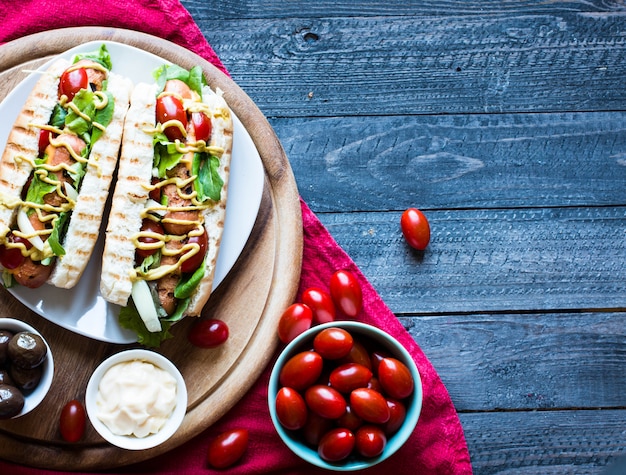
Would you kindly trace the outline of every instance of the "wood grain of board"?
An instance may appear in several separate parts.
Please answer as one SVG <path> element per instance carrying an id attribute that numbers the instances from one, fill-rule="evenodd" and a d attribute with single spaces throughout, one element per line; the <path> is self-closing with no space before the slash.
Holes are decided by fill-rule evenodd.
<path id="1" fill-rule="evenodd" d="M 260 209 L 250 237 L 234 268 L 212 296 L 202 315 L 222 319 L 230 326 L 230 338 L 226 344 L 213 350 L 200 350 L 186 341 L 186 334 L 196 319 L 187 318 L 173 327 L 174 338 L 165 342 L 158 351 L 170 358 L 181 371 L 187 385 L 189 400 L 187 414 L 180 429 L 169 441 L 154 449 L 135 452 L 118 449 L 105 443 L 89 424 L 84 438 L 77 445 L 63 442 L 58 429 L 58 419 L 63 404 L 73 398 L 82 400 L 90 373 L 105 357 L 129 346 L 98 342 L 63 329 L 31 312 L 14 299 L 4 289 L 0 291 L 0 311 L 2 315 L 23 319 L 37 328 L 49 342 L 55 361 L 55 376 L 49 395 L 39 407 L 23 418 L 0 422 L 0 458 L 42 468 L 66 470 L 94 470 L 126 465 L 161 454 L 185 442 L 215 422 L 243 396 L 270 360 L 277 346 L 276 323 L 285 307 L 293 301 L 299 281 L 302 252 L 302 226 L 299 196 L 290 166 L 282 147 L 267 120 L 247 95 L 231 80 L 209 63 L 179 46 L 146 34 L 110 28 L 85 27 L 51 31 L 19 39 L 3 46 L 0 61 L 0 98 L 4 97 L 24 76 L 22 70 L 36 67 L 50 57 L 87 41 L 106 40 L 125 43 L 148 51 L 187 68 L 200 63 L 210 85 L 222 89 L 226 100 L 248 131 L 260 154 L 265 173 L 265 183 Z"/>

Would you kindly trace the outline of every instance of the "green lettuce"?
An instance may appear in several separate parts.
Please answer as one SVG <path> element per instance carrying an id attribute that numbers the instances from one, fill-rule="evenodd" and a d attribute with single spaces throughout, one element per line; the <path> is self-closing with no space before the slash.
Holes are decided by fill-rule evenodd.
<path id="1" fill-rule="evenodd" d="M 73 64 L 83 59 L 89 59 L 97 62 L 101 64 L 109 70 L 113 69 L 112 68 L 112 63 L 110 55 L 107 49 L 105 44 L 102 44 L 98 50 L 90 52 L 76 54 L 73 59 Z"/>

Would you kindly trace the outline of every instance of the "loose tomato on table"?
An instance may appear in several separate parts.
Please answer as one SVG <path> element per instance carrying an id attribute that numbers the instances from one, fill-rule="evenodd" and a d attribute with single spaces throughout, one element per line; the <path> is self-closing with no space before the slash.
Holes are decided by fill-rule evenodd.
<path id="1" fill-rule="evenodd" d="M 279 338 L 283 343 L 287 344 L 299 335 L 310 328 L 312 324 L 313 315 L 311 310 L 308 306 L 301 303 L 294 303 L 285 310 L 281 316 L 278 326 L 278 334 Z"/>
<path id="2" fill-rule="evenodd" d="M 209 443 L 207 455 L 207 461 L 211 467 L 219 469 L 227 468 L 233 465 L 241 459 L 248 447 L 249 434 L 247 429 L 234 429 L 222 433 L 215 438 Z"/>
<path id="3" fill-rule="evenodd" d="M 76 442 L 82 438 L 84 434 L 86 422 L 86 413 L 82 404 L 77 400 L 70 400 L 62 409 L 59 424 L 61 435 L 63 439 L 69 442 Z"/>
<path id="4" fill-rule="evenodd" d="M 66 95 L 70 102 L 81 89 L 87 89 L 89 86 L 89 82 L 87 72 L 83 67 L 78 69 L 70 69 L 65 71 L 61 76 L 59 84 L 59 95 Z"/>
<path id="5" fill-rule="evenodd" d="M 330 294 L 337 308 L 341 310 L 346 315 L 350 317 L 356 317 L 361 310 L 363 305 L 362 290 L 356 276 L 348 270 L 343 269 L 335 272 L 330 279 Z"/>
<path id="6" fill-rule="evenodd" d="M 179 121 L 185 130 L 188 124 L 187 115 L 182 102 L 177 97 L 170 95 L 165 95 L 158 98 L 156 104 L 156 118 L 158 123 L 164 124 L 169 121 L 174 120 Z M 164 129 L 164 133 L 167 137 L 171 141 L 184 139 L 184 133 L 178 126 L 170 125 Z"/>
<path id="7" fill-rule="evenodd" d="M 229 338 L 229 329 L 226 323 L 218 319 L 206 319 L 195 323 L 191 328 L 188 335 L 188 340 L 195 346 L 208 349 L 217 347 L 224 343 Z"/>
<path id="8" fill-rule="evenodd" d="M 402 213 L 400 222 L 403 235 L 408 244 L 415 249 L 423 251 L 428 246 L 430 239 L 430 226 L 426 217 L 423 212 L 415 208 L 409 208 Z"/>
<path id="9" fill-rule="evenodd" d="M 329 293 L 322 289 L 316 287 L 312 287 L 307 289 L 303 292 L 301 297 L 302 303 L 311 308 L 313 315 L 313 324 L 320 324 L 334 321 L 336 316 L 336 310 L 332 298 Z"/>

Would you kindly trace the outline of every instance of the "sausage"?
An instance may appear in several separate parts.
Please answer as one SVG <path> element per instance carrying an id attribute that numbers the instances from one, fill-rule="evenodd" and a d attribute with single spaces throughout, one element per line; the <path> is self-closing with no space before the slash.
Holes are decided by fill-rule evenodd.
<path id="1" fill-rule="evenodd" d="M 55 167 L 62 164 L 70 166 L 75 162 L 67 148 L 63 146 L 56 147 L 51 144 L 46 147 L 45 153 L 48 157 L 47 162 L 48 166 Z M 69 144 L 75 153 L 80 154 L 86 146 L 85 142 L 77 136 L 70 134 L 61 134 L 57 139 Z M 55 191 L 44 195 L 44 203 L 56 207 L 61 206 L 66 200 Z M 56 180 L 62 183 L 65 182 L 72 183 L 71 179 L 66 173 L 64 169 L 59 169 L 61 170 L 50 172 L 56 176 Z"/>
<path id="2" fill-rule="evenodd" d="M 188 233 L 197 227 L 200 212 L 196 209 L 189 210 L 184 210 L 168 211 L 164 216 L 162 222 L 164 229 L 168 234 L 183 235 Z M 179 208 L 192 206 L 191 200 L 181 197 L 178 191 L 176 184 L 171 183 L 164 186 L 162 191 L 167 197 L 167 206 Z M 184 180 L 190 177 L 189 169 L 182 163 L 173 168 L 173 175 Z M 192 191 L 191 183 L 187 188 L 182 190 L 183 193 L 188 194 Z M 181 222 L 169 222 L 172 220 Z"/>
<path id="3" fill-rule="evenodd" d="M 161 305 L 168 315 L 170 315 L 175 311 L 178 301 L 174 296 L 174 292 L 181 276 L 180 268 L 178 268 L 172 273 L 168 274 L 157 281 L 156 286 L 159 299 Z M 177 253 L 173 255 L 168 255 L 164 253 L 161 259 L 161 265 L 175 265 L 181 256 Z M 165 249 L 169 251 L 178 251 L 182 248 L 183 244 L 180 240 L 170 240 L 165 245 Z"/>
<path id="4" fill-rule="evenodd" d="M 52 271 L 52 265 L 43 265 L 39 262 L 34 261 L 28 257 L 26 257 L 21 265 L 13 271 L 13 275 L 16 281 L 21 285 L 30 288 L 37 288 L 44 284 L 48 279 Z"/>

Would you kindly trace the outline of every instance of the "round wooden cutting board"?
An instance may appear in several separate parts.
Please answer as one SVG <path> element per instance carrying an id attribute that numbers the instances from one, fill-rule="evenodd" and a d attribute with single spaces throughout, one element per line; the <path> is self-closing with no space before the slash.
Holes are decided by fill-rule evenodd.
<path id="1" fill-rule="evenodd" d="M 179 446 L 217 421 L 246 393 L 269 362 L 277 347 L 276 327 L 283 310 L 294 300 L 299 283 L 302 255 L 302 223 L 299 196 L 291 168 L 280 143 L 264 116 L 247 95 L 230 79 L 211 64 L 188 50 L 156 37 L 132 31 L 108 28 L 85 27 L 50 31 L 19 39 L 0 47 L 0 101 L 25 77 L 24 70 L 32 70 L 54 56 L 88 41 L 105 40 L 128 44 L 152 53 L 188 69 L 197 64 L 202 65 L 210 87 L 223 89 L 225 99 L 248 131 L 262 159 L 265 175 L 265 185 L 257 219 L 243 252 L 226 278 L 211 297 L 201 318 L 212 317 L 224 320 L 230 328 L 230 337 L 222 347 L 209 350 L 196 348 L 187 342 L 186 334 L 196 319 L 187 318 L 173 327 L 174 338 L 166 341 L 158 351 L 172 360 L 184 375 L 189 395 L 187 413 L 181 428 L 169 441 L 153 449 L 142 451 L 125 451 L 107 444 L 88 423 L 85 435 L 79 443 L 65 444 L 59 433 L 58 422 L 62 406 L 71 399 L 83 401 L 87 382 L 93 370 L 105 357 L 133 345 L 118 345 L 96 341 L 61 328 L 27 309 L 0 287 L 0 316 L 22 319 L 37 328 L 49 343 L 55 362 L 55 374 L 50 392 L 42 404 L 32 412 L 18 419 L 0 422 L 0 458 L 30 466 L 60 470 L 87 470 L 108 469 L 148 459 Z"/>

